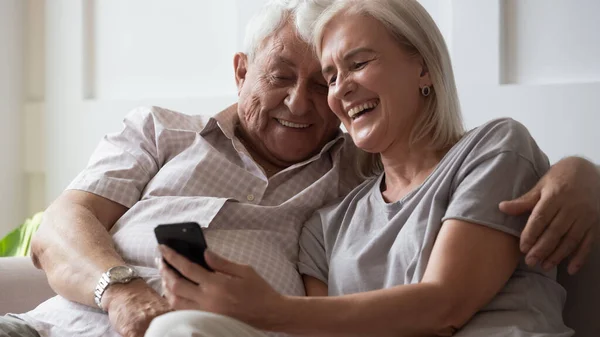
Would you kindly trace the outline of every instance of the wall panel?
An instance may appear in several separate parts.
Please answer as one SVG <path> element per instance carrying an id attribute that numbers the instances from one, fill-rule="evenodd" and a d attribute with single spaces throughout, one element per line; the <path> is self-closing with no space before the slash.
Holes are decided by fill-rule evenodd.
<path id="1" fill-rule="evenodd" d="M 526 0 L 505 0 L 504 5 L 503 31 L 505 35 L 504 45 L 505 69 L 505 82 L 511 84 L 550 84 L 588 82 L 600 82 L 600 28 L 598 24 L 598 15 L 600 11 L 600 1 L 592 0 Z"/>
<path id="2" fill-rule="evenodd" d="M 115 0 L 88 1 L 84 26 L 87 32 L 84 36 L 84 48 L 87 48 L 84 67 L 88 70 L 87 97 L 102 100 L 129 99 L 139 99 L 155 97 L 178 98 L 215 95 L 234 91 L 232 59 L 237 47 L 237 23 L 235 19 L 236 5 L 234 0 L 208 1 L 184 0 L 131 0 L 127 1 Z"/>

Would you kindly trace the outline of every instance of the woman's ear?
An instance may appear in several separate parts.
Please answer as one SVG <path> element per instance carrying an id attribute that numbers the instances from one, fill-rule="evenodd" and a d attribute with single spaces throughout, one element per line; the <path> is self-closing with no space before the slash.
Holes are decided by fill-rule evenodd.
<path id="1" fill-rule="evenodd" d="M 420 59 L 421 68 L 420 79 L 420 87 L 427 86 L 432 86 L 432 82 L 430 76 L 429 70 L 423 58 L 421 56 Z"/>
<path id="2" fill-rule="evenodd" d="M 242 89 L 247 74 L 248 64 L 248 59 L 246 54 L 242 53 L 236 53 L 234 57 L 234 69 L 235 75 L 236 85 L 238 89 L 238 96 Z"/>

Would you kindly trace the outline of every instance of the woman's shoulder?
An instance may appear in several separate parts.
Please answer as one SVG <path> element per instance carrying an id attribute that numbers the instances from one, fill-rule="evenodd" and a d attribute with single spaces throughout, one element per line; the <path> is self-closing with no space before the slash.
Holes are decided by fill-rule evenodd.
<path id="1" fill-rule="evenodd" d="M 325 205 L 315 212 L 320 218 L 322 222 L 328 222 L 336 218 L 344 217 L 349 212 L 355 209 L 357 203 L 368 198 L 374 187 L 380 180 L 381 175 L 379 175 L 368 178 L 346 195 L 339 198 Z"/>
<path id="2" fill-rule="evenodd" d="M 533 139 L 527 128 L 521 123 L 511 118 L 498 118 L 485 123 L 471 130 L 466 134 L 478 143 L 485 144 L 505 150 L 519 151 L 523 144 L 533 141 Z"/>
<path id="3" fill-rule="evenodd" d="M 481 161 L 492 158 L 503 153 L 512 153 L 530 162 L 538 173 L 546 172 L 548 164 L 548 159 L 528 130 L 522 123 L 510 118 L 500 118 L 488 122 L 467 132 L 455 147 L 460 151 L 464 151 L 468 154 L 466 159 L 470 162 Z"/>

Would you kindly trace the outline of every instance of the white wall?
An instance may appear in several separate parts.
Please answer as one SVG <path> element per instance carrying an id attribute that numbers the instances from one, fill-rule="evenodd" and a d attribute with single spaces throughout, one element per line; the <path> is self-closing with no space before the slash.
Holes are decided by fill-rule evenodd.
<path id="1" fill-rule="evenodd" d="M 518 120 L 525 124 L 553 163 L 568 155 L 581 155 L 600 163 L 600 133 L 596 131 L 600 125 L 600 45 L 600 21 L 596 18 L 600 10 L 600 0 L 420 0 L 439 24 L 450 48 L 464 116 L 468 127 L 474 127 L 491 119 L 507 116 Z"/>
<path id="2" fill-rule="evenodd" d="M 236 2 L 232 0 L 211 1 L 175 0 L 166 1 L 158 0 L 151 1 L 145 0 L 100 0 L 91 9 L 85 25 L 90 25 L 91 35 L 84 38 L 92 50 L 89 68 L 93 73 L 89 78 L 92 91 L 88 93 L 88 98 L 95 98 L 101 100 L 126 100 L 159 97 L 181 98 L 192 97 L 200 95 L 213 96 L 234 90 L 231 59 L 237 49 L 237 21 L 230 13 L 236 13 Z M 223 20 L 229 16 L 231 20 Z"/>
<path id="3" fill-rule="evenodd" d="M 46 204 L 45 197 L 45 176 L 46 170 L 44 145 L 46 141 L 44 112 L 46 91 L 45 82 L 45 63 L 46 59 L 45 44 L 45 1 L 35 0 L 26 0 L 24 17 L 25 27 L 25 55 L 24 59 L 25 65 L 24 105 L 22 114 L 23 122 L 23 129 L 21 133 L 24 138 L 23 142 L 24 172 L 26 180 L 25 192 L 27 196 L 25 207 L 26 215 L 29 216 L 45 208 Z"/>
<path id="4" fill-rule="evenodd" d="M 598 19 L 600 12 L 600 1 L 594 0 L 530 0 L 526 1 L 516 0 L 507 0 L 504 5 L 505 45 L 505 83 L 514 84 L 542 85 L 551 84 L 598 82 L 600 78 L 600 26 Z"/>
<path id="5" fill-rule="evenodd" d="M 23 84 L 23 28 L 22 15 L 24 10 L 23 3 L 19 0 L 2 0 L 0 4 L 0 44 L 3 50 L 0 55 L 0 153 L 2 160 L 0 167 L 0 238 L 8 231 L 20 223 L 24 215 L 24 180 L 21 151 L 22 147 L 21 128 L 21 111 L 23 96 L 22 90 Z"/>
<path id="6" fill-rule="evenodd" d="M 4 119 L 2 137 L 14 144 L 19 137 L 16 126 L 24 120 L 24 162 L 25 186 L 19 185 L 17 159 L 2 167 L 0 192 L 9 191 L 10 198 L 27 189 L 26 215 L 41 208 L 56 197 L 82 168 L 102 135 L 120 128 L 120 121 L 128 110 L 140 104 L 160 105 L 189 113 L 213 113 L 236 99 L 232 68 L 232 54 L 241 48 L 245 24 L 264 0 L 231 0 L 213 1 L 179 0 L 166 1 L 156 0 L 51 0 L 27 0 L 25 11 L 26 29 L 13 31 L 7 39 L 7 28 L 0 31 L 2 41 L 25 46 L 27 64 L 24 113 L 6 115 L 17 96 L 10 94 L 10 99 L 0 101 L 0 108 Z M 600 22 L 593 15 L 600 12 L 600 0 L 420 0 L 439 25 L 451 51 L 466 122 L 470 128 L 496 117 L 509 116 L 524 122 L 553 162 L 569 154 L 582 154 L 600 163 L 599 135 L 596 131 L 600 106 L 600 38 L 594 34 L 600 30 Z M 15 25 L 20 0 L 1 0 L 0 26 Z M 23 214 L 17 203 L 6 201 L 6 214 Z M 8 158 L 18 158 L 18 147 L 5 145 Z M 10 55 L 12 65 L 19 65 L 16 48 Z M 25 43 L 17 37 L 25 33 Z M 13 71 L 19 67 L 11 66 L 7 70 Z M 12 75 L 17 82 L 21 75 Z M 7 97 L 2 90 L 0 98 Z"/>

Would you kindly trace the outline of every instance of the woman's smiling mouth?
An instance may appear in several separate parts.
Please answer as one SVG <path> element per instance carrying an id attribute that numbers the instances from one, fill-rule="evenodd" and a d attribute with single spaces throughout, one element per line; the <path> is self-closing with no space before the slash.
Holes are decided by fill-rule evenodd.
<path id="1" fill-rule="evenodd" d="M 371 111 L 379 105 L 379 100 L 376 100 L 372 101 L 360 104 L 349 109 L 347 114 L 353 120 L 357 118 L 361 115 L 367 112 Z"/>

